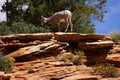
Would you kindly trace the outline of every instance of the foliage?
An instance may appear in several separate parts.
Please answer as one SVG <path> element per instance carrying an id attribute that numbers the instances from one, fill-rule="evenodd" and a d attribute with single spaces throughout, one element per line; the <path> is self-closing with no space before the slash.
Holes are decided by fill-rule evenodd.
<path id="1" fill-rule="evenodd" d="M 76 55 L 73 57 L 73 63 L 79 65 L 79 64 L 83 64 L 86 58 L 85 55 L 84 51 L 80 50 L 75 50 L 74 54 Z"/>
<path id="2" fill-rule="evenodd" d="M 4 22 L 2 23 L 0 23 L 0 35 L 5 35 L 12 34 L 25 33 L 38 33 L 43 32 L 41 33 L 46 32 L 50 32 L 50 30 L 43 27 L 37 26 L 34 25 L 30 23 L 26 23 L 21 21 L 22 22 L 14 22 L 10 25 Z"/>
<path id="3" fill-rule="evenodd" d="M 9 28 L 5 22 L 1 22 L 3 23 L 0 23 L 0 35 L 12 34 L 11 33 L 10 26 Z"/>
<path id="4" fill-rule="evenodd" d="M 70 52 L 62 54 L 60 58 L 60 61 L 68 62 L 72 62 L 73 64 L 78 65 L 83 64 L 82 59 L 83 61 L 83 55 L 84 55 L 82 51 L 81 52 L 77 52 L 75 56 L 74 54 Z"/>
<path id="5" fill-rule="evenodd" d="M 15 62 L 15 59 L 11 57 L 5 57 L 1 55 L 0 58 L 0 70 L 5 72 L 6 73 L 10 73 L 11 72 Z"/>
<path id="6" fill-rule="evenodd" d="M 51 16 L 53 13 L 67 9 L 71 11 L 72 11 L 73 14 L 72 21 L 74 25 L 74 30 L 75 32 L 88 33 L 94 33 L 95 31 L 93 20 L 97 20 L 102 22 L 103 21 L 104 13 L 106 12 L 105 7 L 105 2 L 106 4 L 107 0 L 11 0 L 10 2 L 6 2 L 2 7 L 2 12 L 6 11 L 7 15 L 7 22 L 13 23 L 14 22 L 18 22 L 22 20 L 28 23 L 31 23 L 36 25 L 40 25 L 41 15 L 45 16 L 46 17 Z M 53 25 L 48 24 L 49 28 L 54 32 L 58 31 L 56 25 L 51 24 Z M 61 30 L 64 30 L 64 27 L 61 27 Z M 63 24 L 60 25 L 63 26 Z"/>
<path id="7" fill-rule="evenodd" d="M 80 50 L 75 50 L 75 55 L 79 55 L 81 57 L 85 55 L 84 51 Z"/>
<path id="8" fill-rule="evenodd" d="M 71 61 L 72 60 L 74 55 L 70 52 L 66 53 L 65 53 L 61 55 L 60 60 L 61 61 L 62 61 L 66 62 L 67 60 L 67 59 Z"/>
<path id="9" fill-rule="evenodd" d="M 48 32 L 50 31 L 42 27 L 38 27 L 40 26 L 36 27 L 35 25 L 29 23 L 21 22 L 15 22 L 11 24 L 11 28 L 12 32 L 17 33 L 35 33 L 44 32 Z"/>
<path id="10" fill-rule="evenodd" d="M 80 56 L 76 55 L 72 58 L 72 63 L 76 65 L 80 65 L 83 64 L 82 59 Z"/>
<path id="11" fill-rule="evenodd" d="M 109 35 L 112 39 L 114 42 L 119 42 L 120 40 L 120 33 L 116 31 L 112 31 L 114 32 L 110 32 Z"/>
<path id="12" fill-rule="evenodd" d="M 119 72 L 118 71 L 114 66 L 113 64 L 105 63 L 99 63 L 101 64 L 97 64 L 93 66 L 93 69 L 95 74 L 101 74 L 105 77 L 118 77 L 119 76 Z"/>

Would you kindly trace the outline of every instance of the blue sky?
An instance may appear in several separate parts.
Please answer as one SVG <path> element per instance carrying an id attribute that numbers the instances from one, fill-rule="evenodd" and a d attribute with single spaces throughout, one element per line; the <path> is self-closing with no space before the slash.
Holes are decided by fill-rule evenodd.
<path id="1" fill-rule="evenodd" d="M 105 22 L 102 23 L 97 21 L 93 22 L 95 23 L 96 33 L 108 35 L 110 33 L 108 32 L 116 31 L 120 32 L 120 0 L 108 0 L 107 5 L 106 3 L 106 8 L 108 12 L 105 14 L 104 19 Z M 0 21 L 5 21 L 6 20 L 5 13 L 0 13 Z M 0 0 L 0 5 L 2 5 L 3 4 L 5 0 Z M 1 10 L 1 6 L 0 8 Z"/>
<path id="2" fill-rule="evenodd" d="M 116 31 L 120 32 L 120 0 L 108 0 L 107 4 L 106 5 L 107 12 L 104 16 L 104 20 L 105 22 L 103 23 L 96 21 L 95 22 L 96 27 L 95 25 L 96 28 L 96 33 L 104 34 L 108 35 L 110 32 L 115 31 Z"/>

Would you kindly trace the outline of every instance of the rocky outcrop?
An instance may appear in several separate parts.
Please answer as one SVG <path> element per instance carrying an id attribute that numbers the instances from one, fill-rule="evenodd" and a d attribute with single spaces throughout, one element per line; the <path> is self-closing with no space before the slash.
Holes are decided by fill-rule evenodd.
<path id="1" fill-rule="evenodd" d="M 14 68 L 11 74 L 5 74 L 4 72 L 0 72 L 0 78 L 2 78 L 2 80 L 63 80 L 61 79 L 66 80 L 65 78 L 67 77 L 68 78 L 72 76 L 77 76 L 75 75 L 79 74 L 79 78 L 81 77 L 82 80 L 83 78 L 83 74 L 82 76 L 83 73 L 86 78 L 83 79 L 90 80 L 92 79 L 94 80 L 95 77 L 95 80 L 96 80 L 97 77 L 95 76 L 91 76 L 90 73 L 92 72 L 92 68 L 90 67 L 88 67 L 84 65 L 80 65 L 76 66 L 77 65 L 71 65 L 71 64 L 69 65 L 63 62 L 61 62 L 57 61 L 56 57 L 50 56 L 52 57 L 47 57 L 40 59 L 35 60 L 26 62 L 21 62 L 15 63 Z M 73 80 L 72 78 L 71 80 Z M 90 77 L 87 77 L 88 76 Z"/>
<path id="2" fill-rule="evenodd" d="M 57 41 L 68 42 L 83 42 L 90 41 L 88 42 L 100 40 L 104 40 L 108 39 L 104 36 L 106 35 L 94 34 L 86 34 L 72 33 L 55 33 L 55 35 L 54 36 Z"/>
<path id="3" fill-rule="evenodd" d="M 1 52 L 6 56 L 10 56 L 15 58 L 18 62 L 16 63 L 15 64 L 14 68 L 11 74 L 0 73 L 0 78 L 10 80 L 75 80 L 99 80 L 101 77 L 91 75 L 91 74 L 93 71 L 91 67 L 88 67 L 82 64 L 83 65 L 76 65 L 73 63 L 69 61 L 64 62 L 59 60 L 60 59 L 60 55 L 57 54 L 62 53 L 66 53 L 71 51 L 71 54 L 73 51 L 73 54 L 75 50 L 80 50 L 84 51 L 87 60 L 86 64 L 89 65 L 93 63 L 99 62 L 103 62 L 108 61 L 108 62 L 116 60 L 110 57 L 106 59 L 107 55 L 109 54 L 109 50 L 113 47 L 114 43 L 112 42 L 110 38 L 108 38 L 104 35 L 96 34 L 89 34 L 69 33 L 39 33 L 37 34 L 19 34 L 7 36 L 0 36 L 0 52 Z M 119 58 L 117 61 L 117 64 L 119 64 Z M 76 55 L 72 57 L 74 58 L 73 59 L 77 57 Z"/>
<path id="4" fill-rule="evenodd" d="M 111 48 L 113 46 L 114 42 L 112 41 L 100 41 L 96 42 L 82 42 L 78 44 L 79 49 L 84 50 L 93 50 L 97 49 L 110 47 Z M 84 46 L 84 47 L 83 48 L 83 46 Z"/>
<path id="5" fill-rule="evenodd" d="M 117 67 L 120 67 L 120 53 L 116 53 L 118 54 L 112 54 L 107 56 L 106 58 L 106 62 L 113 64 Z"/>
<path id="6" fill-rule="evenodd" d="M 86 79 L 87 80 L 95 79 L 96 80 L 97 77 L 95 76 L 91 76 L 90 73 L 92 72 L 92 68 L 90 67 L 89 67 L 82 65 L 77 66 L 73 65 L 73 66 L 68 65 L 70 66 L 64 65 L 61 66 L 57 65 L 57 67 L 54 63 L 53 65 L 53 61 L 56 61 L 56 59 L 52 57 L 50 59 L 50 56 L 48 60 L 48 58 L 40 59 L 35 61 L 31 61 L 22 63 L 16 63 L 15 67 L 13 71 L 14 71 L 13 76 L 11 80 L 21 80 L 22 77 L 22 79 L 24 78 L 26 80 L 63 80 L 61 79 L 66 80 L 65 78 L 68 77 L 66 78 L 73 76 L 77 76 L 75 75 L 79 74 L 79 78 L 81 77 L 82 80 L 83 78 L 83 73 L 85 77 L 84 76 L 84 80 Z M 71 79 L 69 80 L 73 80 L 75 79 Z"/>
<path id="7" fill-rule="evenodd" d="M 11 56 L 16 58 L 17 59 L 33 59 L 34 56 L 36 59 L 36 56 L 39 57 L 43 55 L 49 55 L 61 53 L 63 51 L 67 51 L 71 50 L 71 51 L 76 49 L 77 50 L 82 50 L 84 51 L 86 56 L 87 56 L 88 63 L 104 61 L 109 51 L 113 46 L 114 43 L 108 38 L 104 35 L 96 34 L 88 34 L 70 33 L 39 33 L 35 34 L 19 34 L 7 36 L 0 36 L 0 43 L 1 41 L 0 47 L 0 51 L 6 54 L 9 54 L 6 56 Z M 93 58 L 94 56 L 94 60 Z M 25 57 L 27 58 L 24 58 Z"/>
<path id="8" fill-rule="evenodd" d="M 83 42 L 78 44 L 79 48 L 80 49 L 84 51 L 86 56 L 87 56 L 87 61 L 88 59 L 87 64 L 89 64 L 99 62 L 104 62 L 107 56 L 107 54 L 109 54 L 110 49 L 112 49 L 113 44 L 114 46 L 114 42 L 112 41 L 99 41 L 97 42 L 85 42 L 87 43 Z"/>
<path id="9" fill-rule="evenodd" d="M 55 39 L 61 42 L 67 42 L 69 43 L 69 47 L 70 49 L 68 50 L 77 49 L 82 50 L 84 51 L 86 56 L 87 56 L 87 64 L 89 64 L 99 62 L 104 62 L 106 57 L 107 57 L 107 53 L 108 54 L 110 49 L 113 47 L 114 43 L 115 42 L 111 41 L 112 40 L 104 35 L 96 34 L 86 34 L 70 33 L 55 33 Z"/>
<path id="10" fill-rule="evenodd" d="M 112 64 L 113 64 L 117 67 L 120 67 L 120 44 L 115 44 L 117 45 L 114 45 L 113 49 L 109 50 L 111 51 L 109 52 L 113 54 L 109 54 L 106 58 L 106 61 L 104 61 Z"/>
<path id="11" fill-rule="evenodd" d="M 0 36 L 0 38 L 2 41 L 7 43 L 8 42 L 12 42 L 13 40 L 17 40 L 22 42 L 31 41 L 37 40 L 46 41 L 50 40 L 53 36 L 53 33 L 37 33 L 35 34 L 20 34 L 12 35 L 4 36 Z"/>
<path id="12" fill-rule="evenodd" d="M 20 61 L 20 60 L 24 61 L 29 60 L 33 60 L 41 57 L 42 56 L 47 55 L 45 56 L 50 55 L 52 55 L 60 53 L 64 50 L 64 48 L 68 46 L 68 45 L 69 44 L 60 42 L 52 41 L 48 41 L 40 44 L 29 46 L 23 47 L 19 49 L 8 54 L 7 56 L 14 57 L 15 59 Z"/>

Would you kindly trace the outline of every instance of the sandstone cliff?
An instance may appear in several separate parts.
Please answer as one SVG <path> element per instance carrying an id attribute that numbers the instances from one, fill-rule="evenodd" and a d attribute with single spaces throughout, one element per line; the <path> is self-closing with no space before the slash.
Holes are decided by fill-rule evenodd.
<path id="1" fill-rule="evenodd" d="M 89 65 L 93 64 L 97 62 L 105 62 L 106 60 L 107 55 L 110 54 L 110 49 L 112 49 L 114 44 L 114 42 L 109 38 L 104 35 L 98 34 L 88 34 L 70 33 L 39 33 L 35 34 L 20 34 L 5 36 L 0 36 L 0 52 L 1 52 L 6 56 L 10 56 L 15 58 L 17 62 L 16 61 L 15 67 L 12 74 L 7 75 L 3 73 L 0 73 L 0 76 L 4 75 L 3 78 L 7 77 L 12 80 L 34 80 L 32 79 L 41 80 L 85 80 L 99 80 L 100 77 L 91 75 L 92 71 L 91 67 L 89 67 L 81 65 L 77 65 L 77 66 L 70 63 L 66 63 L 60 62 L 58 60 L 59 55 L 58 57 L 57 55 L 68 52 L 74 52 L 74 50 L 80 50 L 84 51 L 87 61 L 86 60 L 85 65 Z M 32 73 L 29 73 L 30 69 L 32 69 Z"/>

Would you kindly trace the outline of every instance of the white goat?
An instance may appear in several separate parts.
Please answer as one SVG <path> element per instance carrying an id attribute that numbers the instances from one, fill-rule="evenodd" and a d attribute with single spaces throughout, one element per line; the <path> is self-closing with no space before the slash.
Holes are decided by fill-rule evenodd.
<path id="1" fill-rule="evenodd" d="M 62 22 L 66 22 L 67 25 L 66 26 L 65 33 L 67 31 L 69 26 L 71 27 L 71 31 L 73 31 L 73 25 L 71 21 L 72 14 L 71 11 L 67 10 L 65 10 L 63 11 L 57 12 L 50 17 L 46 18 L 42 16 L 41 17 L 41 25 L 43 25 L 48 22 L 50 22 L 58 25 L 58 28 L 60 32 L 59 26 L 61 21 Z"/>

